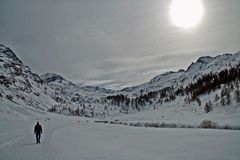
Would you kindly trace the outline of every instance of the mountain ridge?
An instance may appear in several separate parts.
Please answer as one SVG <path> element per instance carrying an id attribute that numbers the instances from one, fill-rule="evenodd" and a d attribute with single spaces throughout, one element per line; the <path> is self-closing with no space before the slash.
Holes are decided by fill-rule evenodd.
<path id="1" fill-rule="evenodd" d="M 205 107 L 204 105 L 210 102 L 214 104 L 212 108 L 216 108 L 221 103 L 218 101 L 214 101 L 213 96 L 217 95 L 222 98 L 220 94 L 222 89 L 228 87 L 222 77 L 218 82 L 218 88 L 211 86 L 208 91 L 211 95 L 208 100 L 204 90 L 201 90 L 202 84 L 199 82 L 205 83 L 206 77 L 211 79 L 215 75 L 221 77 L 222 73 L 231 79 L 227 82 L 235 86 L 232 92 L 228 88 L 231 97 L 235 96 L 235 91 L 238 91 L 237 85 L 239 82 L 239 76 L 240 52 L 233 54 L 224 54 L 213 57 L 207 56 L 200 57 L 197 61 L 192 63 L 186 70 L 182 69 L 176 72 L 169 71 L 154 77 L 149 81 L 142 84 L 131 87 L 127 87 L 117 91 L 104 88 L 89 86 L 78 86 L 60 75 L 55 73 L 47 73 L 41 76 L 31 71 L 30 67 L 24 65 L 23 63 L 10 48 L 0 45 L 0 63 L 1 67 L 0 74 L 0 97 L 23 105 L 27 105 L 38 109 L 57 113 L 90 117 L 103 117 L 115 116 L 121 114 L 132 113 L 150 109 L 156 106 L 160 107 L 168 104 L 176 105 L 176 103 L 182 106 L 199 104 L 199 101 L 203 101 L 198 112 L 203 112 Z M 199 91 L 190 89 L 194 84 L 198 84 Z M 237 72 L 237 74 L 230 74 L 230 72 L 233 73 Z M 224 94 L 223 98 L 226 98 Z"/>

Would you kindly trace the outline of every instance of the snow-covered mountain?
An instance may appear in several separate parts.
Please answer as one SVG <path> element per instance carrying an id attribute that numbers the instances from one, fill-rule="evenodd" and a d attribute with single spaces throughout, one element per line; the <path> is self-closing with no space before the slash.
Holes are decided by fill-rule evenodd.
<path id="1" fill-rule="evenodd" d="M 23 63 L 10 48 L 0 45 L 0 97 L 21 105 L 33 107 L 37 109 L 63 114 L 84 116 L 91 117 L 104 117 L 115 116 L 120 114 L 133 113 L 145 110 L 155 110 L 159 108 L 185 107 L 189 112 L 203 113 L 221 111 L 221 112 L 230 111 L 239 111 L 238 107 L 240 102 L 239 86 L 240 72 L 240 52 L 233 54 L 225 54 L 214 57 L 202 57 L 190 65 L 187 70 L 180 70 L 177 72 L 167 72 L 158 76 L 143 84 L 137 86 L 125 88 L 121 90 L 116 91 L 98 87 L 86 86 L 79 86 L 64 78 L 60 75 L 53 73 L 47 73 L 41 76 L 31 71 L 30 67 L 24 65 Z"/>
<path id="2" fill-rule="evenodd" d="M 31 71 L 30 67 L 24 65 L 22 62 L 10 48 L 0 45 L 0 67 L 1 65 L 0 74 L 0 97 L 19 104 L 24 105 L 30 106 L 36 108 L 40 110 L 46 110 L 63 114 L 81 114 L 76 112 L 76 110 L 82 114 L 88 117 L 89 110 L 93 110 L 90 104 L 100 97 L 104 97 L 108 94 L 113 92 L 113 91 L 96 87 L 79 87 L 61 76 L 54 73 L 47 73 L 41 76 Z M 80 110 L 84 108 L 84 111 Z"/>
<path id="3" fill-rule="evenodd" d="M 200 57 L 197 61 L 193 63 L 185 70 L 180 70 L 177 72 L 167 72 L 158 76 L 143 84 L 136 86 L 123 89 L 115 96 L 109 97 L 114 104 L 122 105 L 123 103 L 126 107 L 128 112 L 132 110 L 143 110 L 151 108 L 155 109 L 166 106 L 181 106 L 186 107 L 190 110 L 200 113 L 213 111 L 215 110 L 219 110 L 223 111 L 228 110 L 236 111 L 236 109 L 240 104 L 240 93 L 239 89 L 240 71 L 240 52 L 233 54 L 225 54 L 214 57 Z M 131 106 L 129 110 L 129 106 Z M 224 107 L 229 106 L 231 107 Z"/>
<path id="4" fill-rule="evenodd" d="M 59 83 L 63 83 L 61 82 L 66 81 L 63 77 L 55 73 L 47 73 L 43 75 L 41 75 L 41 79 L 45 82 L 50 83 L 50 82 L 54 82 L 58 81 Z M 71 83 L 70 81 L 69 84 Z"/>
<path id="5" fill-rule="evenodd" d="M 205 75 L 212 73 L 218 73 L 224 70 L 229 70 L 232 68 L 238 68 L 240 64 L 240 52 L 233 54 L 225 54 L 214 57 L 204 56 L 206 57 L 200 57 L 196 62 L 191 64 L 188 68 L 187 70 L 182 70 L 182 69 L 177 72 L 173 72 L 171 71 L 157 76 L 152 79 L 148 82 L 137 86 L 125 88 L 120 91 L 123 93 L 134 93 L 142 91 L 146 92 L 151 91 L 158 90 L 162 88 L 167 87 L 173 86 L 175 88 L 181 86 L 185 87 L 187 85 L 195 82 L 200 78 Z"/>

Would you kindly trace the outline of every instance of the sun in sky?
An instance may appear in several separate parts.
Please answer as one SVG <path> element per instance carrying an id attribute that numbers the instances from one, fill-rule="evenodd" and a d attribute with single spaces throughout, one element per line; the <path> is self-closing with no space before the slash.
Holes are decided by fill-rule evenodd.
<path id="1" fill-rule="evenodd" d="M 170 12 L 169 12 L 171 19 L 172 23 L 176 26 L 181 27 L 187 29 L 195 27 L 199 24 L 201 20 L 204 13 L 204 8 L 201 0 L 172 0 L 172 2 L 170 6 Z"/>

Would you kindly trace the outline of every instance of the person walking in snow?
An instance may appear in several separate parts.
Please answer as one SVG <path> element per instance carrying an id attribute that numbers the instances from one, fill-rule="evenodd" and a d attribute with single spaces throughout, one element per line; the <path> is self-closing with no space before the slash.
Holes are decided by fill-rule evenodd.
<path id="1" fill-rule="evenodd" d="M 42 128 L 40 124 L 39 123 L 38 121 L 34 128 L 34 133 L 36 136 L 36 142 L 37 144 L 40 143 L 40 140 L 42 132 Z"/>

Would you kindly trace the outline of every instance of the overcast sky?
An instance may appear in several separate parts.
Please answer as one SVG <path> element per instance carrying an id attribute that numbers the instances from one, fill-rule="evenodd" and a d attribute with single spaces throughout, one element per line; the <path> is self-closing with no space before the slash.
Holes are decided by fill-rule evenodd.
<path id="1" fill-rule="evenodd" d="M 136 85 L 147 81 L 161 73 L 172 70 L 176 71 L 182 68 L 184 69 L 199 57 L 207 55 L 213 56 L 223 53 L 234 53 L 240 50 L 240 0 L 203 0 L 205 12 L 200 24 L 196 27 L 191 29 L 184 29 L 176 27 L 171 23 L 169 15 L 169 6 L 172 0 L 0 0 L 0 43 L 12 48 L 23 61 L 27 65 L 31 67 L 33 71 L 42 74 L 48 72 L 55 72 L 76 83 L 82 83 L 86 85 L 97 85 L 108 88 L 119 89 L 128 86 Z"/>

